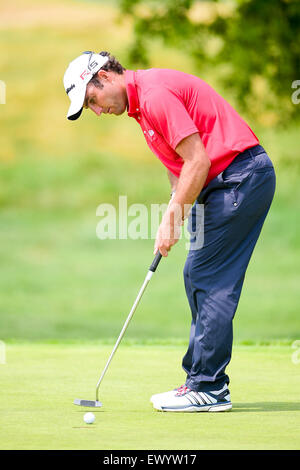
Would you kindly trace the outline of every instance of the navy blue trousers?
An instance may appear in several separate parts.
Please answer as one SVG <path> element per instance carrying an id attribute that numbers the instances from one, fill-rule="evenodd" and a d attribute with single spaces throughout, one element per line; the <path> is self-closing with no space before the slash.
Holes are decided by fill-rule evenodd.
<path id="1" fill-rule="evenodd" d="M 189 223 L 193 231 L 190 248 L 184 269 L 184 281 L 192 316 L 189 345 L 182 362 L 183 368 L 187 374 L 186 385 L 193 390 L 200 391 L 216 390 L 229 383 L 229 376 L 224 372 L 231 358 L 233 335 L 232 323 L 238 304 L 246 270 L 253 251 L 272 201 L 275 189 L 275 172 L 271 161 L 263 148 L 259 145 L 239 154 L 231 164 L 202 190 L 191 211 Z M 204 204 L 204 222 L 197 227 L 196 213 L 198 204 Z M 203 243 L 201 248 L 195 248 L 195 240 L 201 231 L 203 231 Z"/>

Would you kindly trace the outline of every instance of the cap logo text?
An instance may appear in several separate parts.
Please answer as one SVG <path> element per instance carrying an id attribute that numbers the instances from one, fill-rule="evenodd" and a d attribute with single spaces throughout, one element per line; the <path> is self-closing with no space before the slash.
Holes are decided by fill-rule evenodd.
<path id="1" fill-rule="evenodd" d="M 94 61 L 88 64 L 88 69 L 91 70 L 95 68 L 98 64 L 98 62 L 94 60 Z"/>
<path id="2" fill-rule="evenodd" d="M 80 76 L 81 79 L 84 80 L 86 76 L 91 74 L 92 73 L 88 70 L 84 70 Z"/>
<path id="3" fill-rule="evenodd" d="M 72 84 L 71 86 L 66 89 L 66 93 L 69 94 L 70 91 L 74 88 L 75 88 L 75 84 Z"/>

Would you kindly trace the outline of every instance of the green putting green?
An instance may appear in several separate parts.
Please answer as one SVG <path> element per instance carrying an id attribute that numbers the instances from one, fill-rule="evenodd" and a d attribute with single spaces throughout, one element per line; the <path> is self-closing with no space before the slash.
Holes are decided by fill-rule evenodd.
<path id="1" fill-rule="evenodd" d="M 73 399 L 80 398 L 94 400 L 96 383 L 112 349 L 112 345 L 90 343 L 64 344 L 11 343 L 6 345 L 6 364 L 0 365 L 1 386 L 0 391 L 0 440 L 2 449 L 126 449 L 131 450 L 148 449 L 299 449 L 300 402 L 299 398 L 300 376 L 300 364 L 293 363 L 292 355 L 296 351 L 288 346 L 234 346 L 232 361 L 228 369 L 231 377 L 230 389 L 233 403 L 233 411 L 225 413 L 166 413 L 154 411 L 149 401 L 151 394 L 164 391 L 181 384 L 185 380 L 181 367 L 181 358 L 185 350 L 185 346 L 159 345 L 131 345 L 125 341 L 120 347 L 100 387 L 100 400 L 104 403 L 101 409 L 89 409 L 73 406 Z M 83 416 L 86 411 L 93 411 L 97 419 L 93 425 L 84 424 Z"/>

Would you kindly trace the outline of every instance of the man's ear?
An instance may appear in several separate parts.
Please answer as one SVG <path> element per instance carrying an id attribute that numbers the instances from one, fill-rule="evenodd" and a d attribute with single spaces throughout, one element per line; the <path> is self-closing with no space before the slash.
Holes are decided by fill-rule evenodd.
<path id="1" fill-rule="evenodd" d="M 110 76 L 108 72 L 100 69 L 97 73 L 98 78 L 103 81 L 108 81 L 110 80 Z"/>

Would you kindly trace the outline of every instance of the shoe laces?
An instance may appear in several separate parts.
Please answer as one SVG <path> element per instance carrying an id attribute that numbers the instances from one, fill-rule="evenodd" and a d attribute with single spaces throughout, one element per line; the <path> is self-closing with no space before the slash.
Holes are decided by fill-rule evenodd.
<path id="1" fill-rule="evenodd" d="M 185 385 L 183 385 L 177 389 L 177 393 L 176 396 L 182 396 L 191 391 L 191 389 Z"/>
<path id="2" fill-rule="evenodd" d="M 174 391 L 179 392 L 185 387 L 185 384 L 182 385 L 174 389 Z"/>

